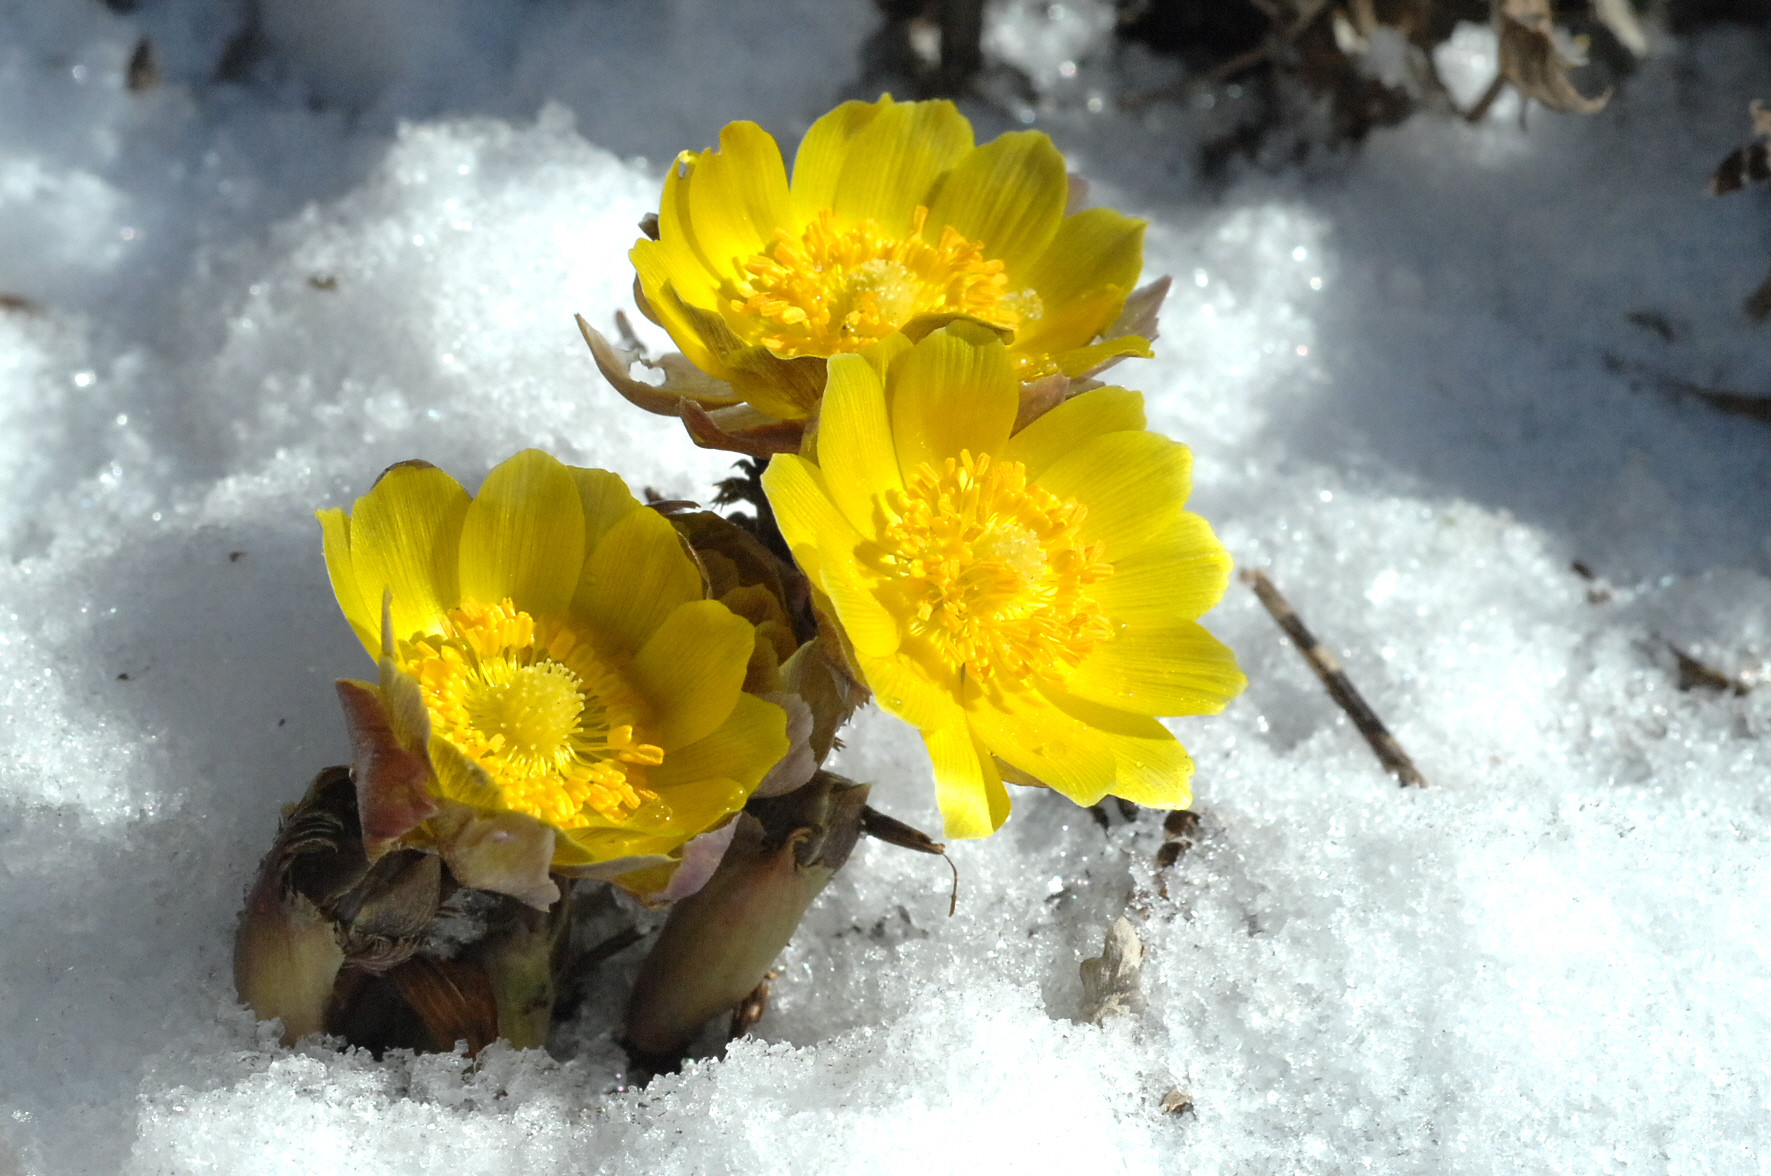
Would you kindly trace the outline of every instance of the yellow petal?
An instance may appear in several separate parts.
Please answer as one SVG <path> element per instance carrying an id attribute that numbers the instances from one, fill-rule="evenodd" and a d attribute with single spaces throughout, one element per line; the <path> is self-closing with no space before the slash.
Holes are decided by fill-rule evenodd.
<path id="1" fill-rule="evenodd" d="M 677 804 L 678 790 L 691 790 L 703 781 L 722 778 L 736 781 L 748 793 L 788 750 L 785 712 L 779 707 L 748 694 L 739 694 L 730 715 L 716 729 L 697 741 L 669 752 L 661 764 L 647 772 L 645 783 L 673 807 Z"/>
<path id="2" fill-rule="evenodd" d="M 1115 564 L 1172 531 L 1190 490 L 1190 454 L 1187 448 L 1156 433 L 1123 431 L 1098 436 L 1051 463 L 1040 475 L 1038 484 L 1055 495 L 1076 499 L 1088 508 L 1080 533 L 1087 540 L 1105 544 L 1104 559 Z"/>
<path id="3" fill-rule="evenodd" d="M 733 392 L 762 413 L 783 420 L 801 420 L 814 415 L 825 384 L 825 361 L 822 357 L 802 356 L 786 359 L 778 357 L 763 347 L 736 345 L 737 336 L 727 327 L 727 338 L 733 342 L 732 348 L 721 353 Z M 728 344 L 704 323 L 697 327 L 716 349 Z M 748 317 L 731 312 L 732 319 L 742 320 Z"/>
<path id="4" fill-rule="evenodd" d="M 954 726 L 965 721 L 954 683 L 935 681 L 928 673 L 925 666 L 907 656 L 872 657 L 856 652 L 857 666 L 880 707 L 915 727 L 925 730 Z"/>
<path id="5" fill-rule="evenodd" d="M 685 252 L 665 249 L 659 242 L 643 240 L 636 243 L 629 256 L 634 266 L 648 306 L 676 345 L 694 366 L 716 379 L 729 379 L 728 371 L 708 340 L 703 338 L 695 322 L 682 310 L 682 303 L 691 300 L 710 308 L 717 297 L 712 279 L 699 261 Z"/>
<path id="6" fill-rule="evenodd" d="M 594 552 L 613 525 L 628 514 L 642 507 L 619 476 L 606 470 L 590 468 L 567 467 L 578 490 L 585 526 L 584 552 L 588 555 Z"/>
<path id="7" fill-rule="evenodd" d="M 932 765 L 945 836 L 950 839 L 967 839 L 987 836 L 1001 826 L 1009 811 L 1009 800 L 1004 786 L 988 751 L 975 740 L 969 728 L 962 722 L 957 725 L 921 733 Z"/>
<path id="8" fill-rule="evenodd" d="M 1154 355 L 1146 339 L 1135 335 L 1124 335 L 1072 350 L 1059 351 L 1051 357 L 1062 373 L 1071 377 L 1082 376 L 1098 368 L 1109 360 L 1122 357 L 1150 358 Z"/>
<path id="9" fill-rule="evenodd" d="M 1173 716 L 1217 713 L 1247 685 L 1232 652 L 1196 622 L 1184 621 L 1159 629 L 1128 627 L 1089 654 L 1065 679 L 1065 691 L 1079 698 L 1137 714 Z"/>
<path id="10" fill-rule="evenodd" d="M 1190 797 L 1191 762 L 1172 735 L 1155 720 L 1057 694 L 1030 690 L 1004 696 L 1002 707 L 985 703 L 969 711 L 974 729 L 989 748 L 1009 764 L 1082 805 L 1093 805 L 1109 792 L 1140 804 L 1162 807 L 1184 807 Z"/>
<path id="11" fill-rule="evenodd" d="M 361 603 L 378 613 L 385 592 L 392 592 L 391 618 L 395 637 L 404 640 L 419 632 L 440 631 L 445 611 L 459 603 L 457 550 L 470 499 L 463 489 L 443 471 L 423 463 L 403 463 L 387 470 L 368 494 L 356 500 L 350 519 L 350 551 Z M 377 637 L 371 651 L 379 657 L 379 620 L 372 625 Z"/>
<path id="12" fill-rule="evenodd" d="M 572 599 L 572 613 L 589 624 L 604 655 L 637 652 L 678 607 L 703 596 L 700 572 L 683 549 L 674 527 L 659 512 L 643 507 L 629 512 L 611 526 L 584 565 L 584 577 Z"/>
<path id="13" fill-rule="evenodd" d="M 871 123 L 881 110 L 894 105 L 887 95 L 875 104 L 855 100 L 846 101 L 816 120 L 801 139 L 794 158 L 790 191 L 794 219 L 797 224 L 808 223 L 819 211 L 834 207 L 835 193 L 855 137 Z"/>
<path id="14" fill-rule="evenodd" d="M 795 454 L 776 454 L 760 479 L 784 539 L 803 572 L 815 583 L 820 581 L 826 553 L 852 553 L 863 539 L 836 506 L 818 467 Z"/>
<path id="15" fill-rule="evenodd" d="M 857 353 L 863 356 L 873 368 L 882 385 L 886 384 L 889 371 L 899 358 L 913 347 L 912 340 L 900 331 L 894 332 L 864 347 Z"/>
<path id="16" fill-rule="evenodd" d="M 883 99 L 875 116 L 848 139 L 835 186 L 829 186 L 823 178 L 835 160 L 820 161 L 809 174 L 821 177 L 815 183 L 808 179 L 805 198 L 795 193 L 795 208 L 813 213 L 826 205 L 810 203 L 812 191 L 827 192 L 840 228 L 866 220 L 875 221 L 886 234 L 901 237 L 910 231 L 916 206 L 928 206 L 937 180 L 964 157 L 973 145 L 970 125 L 951 103 L 943 100 L 895 104 Z"/>
<path id="17" fill-rule="evenodd" d="M 879 657 L 890 653 L 898 646 L 900 630 L 897 620 L 873 594 L 873 579 L 859 563 L 856 552 L 864 540 L 835 505 L 833 489 L 821 470 L 797 455 L 775 455 L 762 480 L 779 527 L 797 563 L 814 585 L 828 595 L 850 641 L 857 649 Z"/>
<path id="18" fill-rule="evenodd" d="M 943 228 L 950 225 L 968 239 L 982 243 L 985 257 L 1003 260 L 1010 275 L 1017 275 L 1036 261 L 1046 249 L 1062 221 L 1068 186 L 1062 157 L 1045 133 L 1034 131 L 1007 132 L 961 159 L 943 180 L 925 225 L 924 238 L 932 243 L 939 240 Z"/>
<path id="19" fill-rule="evenodd" d="M 1011 348 L 1011 355 L 1047 359 L 1055 353 L 1063 354 L 1084 347 L 1110 327 L 1121 312 L 1128 292 L 1124 288 L 1109 286 L 1061 303 L 1040 301 L 1038 317 L 1023 319 L 1016 332 Z"/>
<path id="20" fill-rule="evenodd" d="M 640 856 L 651 850 L 663 856 L 676 848 L 680 841 L 659 839 L 649 834 L 597 825 L 557 831 L 553 865 L 576 876 L 579 869 L 599 863 Z M 669 859 L 661 857 L 657 865 Z"/>
<path id="21" fill-rule="evenodd" d="M 893 364 L 890 401 L 893 438 L 900 469 L 907 483 L 923 462 L 940 471 L 945 460 L 967 450 L 975 457 L 982 454 L 1001 456 L 1018 410 L 1019 384 L 1013 376 L 1004 346 L 989 333 L 964 323 L 932 332 Z"/>
<path id="22" fill-rule="evenodd" d="M 350 550 L 350 525 L 348 517 L 339 509 L 328 509 L 314 512 L 322 528 L 323 556 L 331 585 L 340 608 L 351 628 L 372 658 L 379 658 L 380 651 L 378 610 L 371 610 L 362 599 Z"/>
<path id="23" fill-rule="evenodd" d="M 830 599 L 849 641 L 858 654 L 874 657 L 887 657 L 899 647 L 903 631 L 896 616 L 909 614 L 909 605 L 895 614 L 876 594 L 877 581 L 852 559 L 842 559 L 835 553 L 828 553 L 818 584 Z"/>
<path id="24" fill-rule="evenodd" d="M 1014 273 L 1013 284 L 1033 288 L 1045 309 L 1045 315 L 1018 333 L 1017 342 L 1037 340 L 1043 350 L 1061 350 L 1083 346 L 1102 333 L 1118 314 L 1125 297 L 1137 282 L 1142 266 L 1141 253 L 1145 222 L 1105 208 L 1094 208 L 1064 218 L 1039 258 L 1028 269 Z M 1083 301 L 1089 302 L 1090 313 L 1082 319 L 1062 319 L 1061 312 Z"/>
<path id="25" fill-rule="evenodd" d="M 1142 393 L 1116 387 L 1103 387 L 1080 394 L 1050 410 L 1015 435 L 1007 445 L 1003 456 L 1023 463 L 1028 481 L 1037 481 L 1052 463 L 1094 438 L 1113 432 L 1144 430 L 1146 423 Z"/>
<path id="26" fill-rule="evenodd" d="M 691 212 L 692 178 L 701 157 L 695 153 L 683 151 L 667 170 L 659 207 L 658 237 L 654 240 L 638 239 L 629 255 L 634 262 L 650 308 L 662 318 L 665 313 L 660 296 L 667 284 L 695 305 L 712 306 L 727 273 L 717 270 L 697 246 Z"/>
<path id="27" fill-rule="evenodd" d="M 440 735 L 434 733 L 429 736 L 427 751 L 438 793 L 441 798 L 457 801 L 478 809 L 497 810 L 505 808 L 502 794 L 491 781 L 485 771 L 469 760 L 453 745 Z"/>
<path id="28" fill-rule="evenodd" d="M 856 355 L 841 355 L 830 359 L 828 380 L 818 426 L 818 459 L 828 490 L 847 520 L 862 534 L 877 534 L 887 520 L 882 509 L 882 496 L 903 490 L 881 381 L 868 361 Z"/>
<path id="29" fill-rule="evenodd" d="M 577 586 L 584 563 L 585 530 L 580 495 L 573 477 L 562 463 L 538 450 L 527 449 L 498 465 L 488 475 L 469 508 L 461 530 L 460 560 L 460 597 L 489 605 L 510 598 L 517 608 L 540 618 L 564 613 Z"/>
<path id="30" fill-rule="evenodd" d="M 623 821 L 624 830 L 645 835 L 654 840 L 629 844 L 625 852 L 675 852 L 690 838 L 704 831 L 728 814 L 742 808 L 750 789 L 737 781 L 714 777 L 700 780 L 692 787 L 673 789 L 668 798 L 646 806 Z"/>
<path id="31" fill-rule="evenodd" d="M 1107 557 L 1115 573 L 1089 588 L 1089 593 L 1118 627 L 1159 629 L 1200 616 L 1221 600 L 1231 568 L 1231 558 L 1201 516 L 1184 511 L 1168 515 L 1159 534 L 1116 559 L 1109 547 Z"/>
<path id="32" fill-rule="evenodd" d="M 754 643 L 752 626 L 716 601 L 699 600 L 677 605 L 637 654 L 629 669 L 629 679 L 654 710 L 655 721 L 649 728 L 667 754 L 708 736 L 728 718 L 736 703 Z"/>
<path id="33" fill-rule="evenodd" d="M 1111 794 L 1144 807 L 1174 809 L 1187 808 L 1191 802 L 1192 761 L 1174 735 L 1153 718 L 1131 714 L 1056 691 L 1046 691 L 1048 699 L 1070 720 L 1095 731 L 1113 753 L 1115 775 Z"/>
<path id="34" fill-rule="evenodd" d="M 754 123 L 744 121 L 729 123 L 720 133 L 718 151 L 703 151 L 682 183 L 688 192 L 688 221 L 695 247 L 716 278 L 734 274 L 739 263 L 760 251 L 773 237 L 776 229 L 787 226 L 789 213 L 787 181 L 779 149 L 772 137 Z"/>

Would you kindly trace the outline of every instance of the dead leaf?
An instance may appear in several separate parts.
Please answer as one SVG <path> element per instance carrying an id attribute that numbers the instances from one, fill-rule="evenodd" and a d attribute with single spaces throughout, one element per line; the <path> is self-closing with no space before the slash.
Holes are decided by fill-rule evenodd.
<path id="1" fill-rule="evenodd" d="M 1763 182 L 1771 178 L 1771 141 L 1771 114 L 1757 98 L 1748 105 L 1754 133 L 1761 140 L 1738 148 L 1729 154 L 1715 169 L 1708 182 L 1708 189 L 1711 195 L 1722 195 L 1738 190 L 1747 184 Z"/>
<path id="2" fill-rule="evenodd" d="M 1648 45 L 1646 36 L 1629 0 L 1592 0 L 1593 15 L 1612 32 L 1619 42 L 1638 59 L 1647 56 Z"/>
<path id="3" fill-rule="evenodd" d="M 1605 106 L 1611 94 L 1609 89 L 1594 99 L 1585 98 L 1570 82 L 1566 72 L 1580 63 L 1565 56 L 1556 42 L 1549 0 L 1495 0 L 1494 18 L 1499 44 L 1499 74 L 1525 97 L 1535 100 L 1554 110 L 1594 114 Z"/>
<path id="4" fill-rule="evenodd" d="M 1140 1012 L 1145 1005 L 1140 986 L 1140 972 L 1144 948 L 1129 920 L 1121 915 L 1106 932 L 1102 956 L 1084 960 L 1080 966 L 1083 991 L 1082 1019 L 1097 1025 L 1114 1015 Z"/>
<path id="5" fill-rule="evenodd" d="M 151 40 L 143 37 L 135 47 L 126 69 L 126 86 L 132 92 L 141 92 L 151 89 L 158 84 L 160 73 L 158 62 Z"/>

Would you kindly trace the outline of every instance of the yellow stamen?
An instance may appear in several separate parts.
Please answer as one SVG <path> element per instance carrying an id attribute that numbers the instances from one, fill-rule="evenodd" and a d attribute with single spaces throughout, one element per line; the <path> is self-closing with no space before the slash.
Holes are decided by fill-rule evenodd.
<path id="1" fill-rule="evenodd" d="M 1086 508 L 1026 483 L 1024 465 L 962 451 L 958 459 L 948 458 L 939 472 L 925 462 L 891 505 L 897 518 L 884 529 L 884 570 L 899 583 L 915 613 L 910 630 L 928 639 L 948 665 L 985 684 L 1002 673 L 1011 684 L 1032 674 L 1061 678 L 1113 632 L 1110 624 L 1085 589 L 1113 574 L 1097 543 L 1083 544 L 1078 534 Z"/>
<path id="2" fill-rule="evenodd" d="M 934 246 L 922 239 L 928 209 L 917 207 L 909 233 L 902 239 L 890 237 L 872 220 L 838 231 L 831 210 L 820 211 L 797 240 L 783 229 L 766 248 L 743 262 L 735 287 L 740 297 L 728 301 L 741 333 L 782 357 L 849 353 L 896 330 L 919 314 L 943 312 L 962 313 L 1010 330 L 1018 326 L 1030 293 L 1010 294 L 1002 261 L 985 259 L 981 243 L 970 241 L 951 226 L 945 226 Z"/>
<path id="3" fill-rule="evenodd" d="M 643 786 L 642 767 L 662 763 L 662 749 L 638 739 L 634 730 L 644 708 L 618 675 L 597 657 L 590 642 L 563 620 L 538 621 L 506 600 L 490 607 L 467 601 L 448 613 L 448 632 L 401 643 L 399 666 L 419 683 L 435 731 L 486 772 L 508 807 L 564 829 L 620 820 L 658 797 Z"/>

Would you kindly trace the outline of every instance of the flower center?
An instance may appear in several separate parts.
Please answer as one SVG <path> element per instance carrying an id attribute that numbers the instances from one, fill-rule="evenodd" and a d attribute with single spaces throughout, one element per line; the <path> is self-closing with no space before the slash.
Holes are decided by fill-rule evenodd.
<path id="1" fill-rule="evenodd" d="M 1078 533 L 1087 508 L 1026 483 L 1024 465 L 962 451 L 958 459 L 948 458 L 939 472 L 925 462 L 891 505 L 897 517 L 883 532 L 886 570 L 908 595 L 915 611 L 911 631 L 929 640 L 948 664 L 985 683 L 1004 673 L 1012 684 L 1031 673 L 1061 678 L 1112 633 L 1111 625 L 1086 590 L 1114 571 L 1101 557 L 1100 543 L 1082 544 Z"/>
<path id="2" fill-rule="evenodd" d="M 851 352 L 894 331 L 919 314 L 942 312 L 963 313 L 1009 330 L 1018 327 L 1026 297 L 1009 295 L 1002 261 L 984 259 L 982 243 L 970 241 L 949 225 L 934 246 L 922 240 L 928 209 L 917 207 L 909 234 L 901 239 L 888 236 L 871 219 L 845 230 L 836 230 L 831 210 L 820 211 L 797 240 L 782 229 L 765 249 L 742 262 L 730 310 L 750 322 L 745 334 L 782 358 Z"/>
<path id="3" fill-rule="evenodd" d="M 616 673 L 597 657 L 589 641 L 564 620 L 537 621 L 507 600 L 488 607 L 469 601 L 448 612 L 448 633 L 420 637 L 400 647 L 400 668 L 417 680 L 435 731 L 486 772 L 508 807 L 565 830 L 597 823 L 615 823 L 658 797 L 643 786 L 643 768 L 663 761 L 662 749 L 636 739 L 634 724 L 643 716 L 642 704 Z"/>

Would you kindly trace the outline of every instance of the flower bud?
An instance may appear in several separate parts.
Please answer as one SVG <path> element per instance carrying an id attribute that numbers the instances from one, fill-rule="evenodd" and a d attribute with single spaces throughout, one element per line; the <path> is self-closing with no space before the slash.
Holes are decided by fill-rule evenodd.
<path id="1" fill-rule="evenodd" d="M 626 1021 L 626 1045 L 637 1060 L 661 1069 L 673 1064 L 704 1023 L 750 994 L 789 939 L 812 901 L 847 859 L 861 831 L 862 812 L 870 788 L 820 770 L 808 784 L 786 795 L 752 800 L 738 819 L 733 840 L 713 875 L 700 890 L 677 903 L 637 977 Z"/>
<path id="2" fill-rule="evenodd" d="M 377 975 L 406 961 L 415 950 L 442 897 L 443 870 L 437 857 L 409 849 L 386 853 L 371 866 L 364 849 L 355 788 L 348 768 L 332 767 L 318 774 L 302 801 L 288 811 L 243 911 L 235 942 L 234 965 L 237 994 L 261 1019 L 282 1018 L 285 1044 L 314 1031 L 336 1031 L 345 1000 L 358 984 L 339 985 L 340 971 Z"/>

